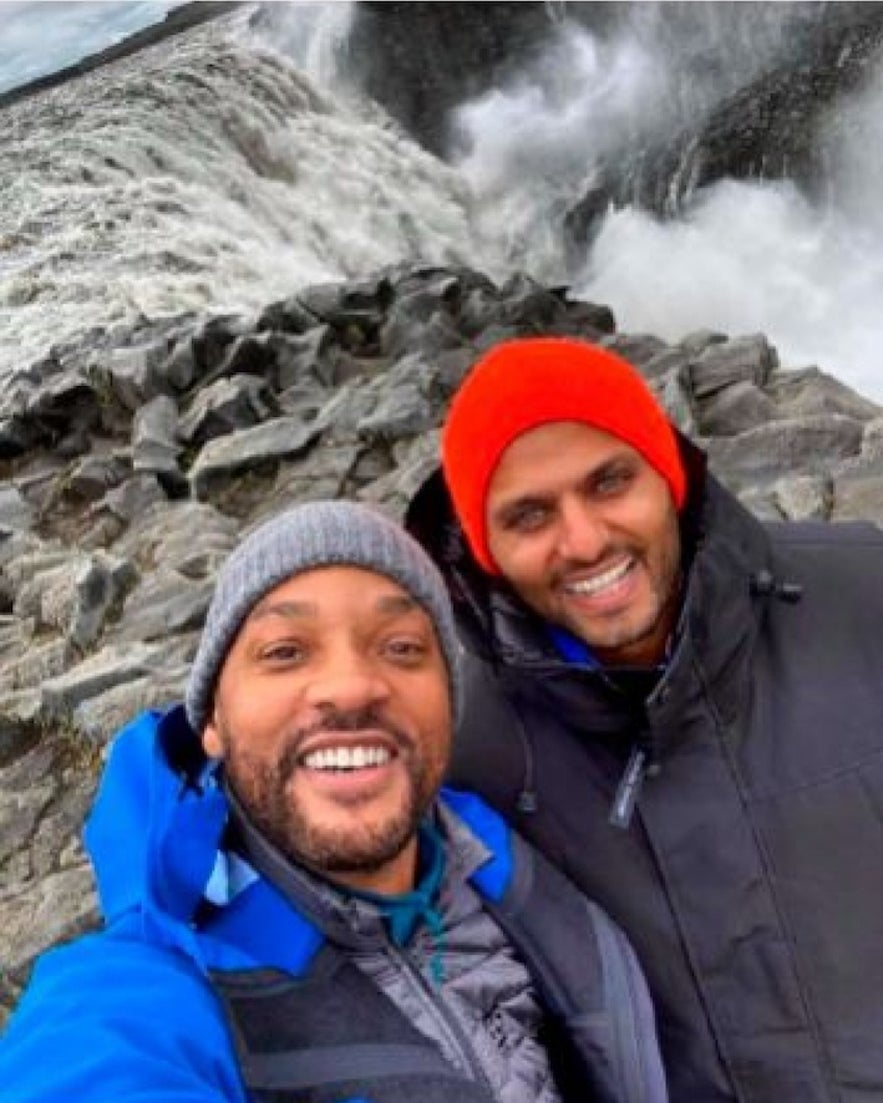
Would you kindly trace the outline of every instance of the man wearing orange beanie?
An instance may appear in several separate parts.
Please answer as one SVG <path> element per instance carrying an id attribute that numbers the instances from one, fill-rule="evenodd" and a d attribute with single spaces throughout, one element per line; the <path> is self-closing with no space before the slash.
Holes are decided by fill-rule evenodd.
<path id="1" fill-rule="evenodd" d="M 850 1103 L 883 1098 L 883 877 L 883 643 L 883 534 L 872 525 L 760 524 L 706 470 L 704 455 L 675 429 L 638 371 L 611 351 L 567 337 L 536 337 L 503 342 L 479 359 L 451 403 L 442 436 L 442 469 L 423 487 L 409 509 L 408 525 L 440 565 L 452 595 L 466 652 L 466 705 L 451 781 L 480 791 L 624 926 L 641 958 L 654 995 L 673 1103 Z"/>

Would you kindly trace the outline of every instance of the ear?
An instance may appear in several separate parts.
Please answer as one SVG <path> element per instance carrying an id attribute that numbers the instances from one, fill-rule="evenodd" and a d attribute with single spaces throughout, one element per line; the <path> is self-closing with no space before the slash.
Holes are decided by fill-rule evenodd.
<path id="1" fill-rule="evenodd" d="M 201 738 L 202 746 L 205 753 L 209 758 L 215 759 L 219 759 L 223 758 L 223 742 L 220 736 L 215 719 L 214 711 L 212 715 L 207 722 L 203 730 Z"/>

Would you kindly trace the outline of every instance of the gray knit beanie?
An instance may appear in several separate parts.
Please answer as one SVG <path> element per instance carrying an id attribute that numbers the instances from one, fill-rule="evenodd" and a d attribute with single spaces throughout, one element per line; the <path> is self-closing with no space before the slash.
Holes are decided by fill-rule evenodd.
<path id="1" fill-rule="evenodd" d="M 458 644 L 451 605 L 440 573 L 419 544 L 400 526 L 370 507 L 347 501 L 321 501 L 298 505 L 257 528 L 234 551 L 219 571 L 213 596 L 186 688 L 185 705 L 188 721 L 196 733 L 201 733 L 210 715 L 216 682 L 227 654 L 244 620 L 264 595 L 290 577 L 313 568 L 332 565 L 361 567 L 382 574 L 398 584 L 422 606 L 433 622 L 449 672 L 454 720 L 459 716 L 462 690 Z"/>

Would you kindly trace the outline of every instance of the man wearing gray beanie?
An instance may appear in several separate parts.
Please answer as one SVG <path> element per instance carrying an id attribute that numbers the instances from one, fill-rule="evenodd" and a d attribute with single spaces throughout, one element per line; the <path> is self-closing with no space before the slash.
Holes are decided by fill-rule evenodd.
<path id="1" fill-rule="evenodd" d="M 639 965 L 619 929 L 475 796 L 441 788 L 461 695 L 458 649 L 447 592 L 432 562 L 402 528 L 373 509 L 347 502 L 317 502 L 293 507 L 252 532 L 221 569 L 181 706 L 137 718 L 115 742 L 86 832 L 107 927 L 43 958 L 0 1049 L 0 1081 L 17 1103 L 178 1101 L 306 1103 L 571 1103 L 664 1103 L 667 1097 L 649 998 Z"/>

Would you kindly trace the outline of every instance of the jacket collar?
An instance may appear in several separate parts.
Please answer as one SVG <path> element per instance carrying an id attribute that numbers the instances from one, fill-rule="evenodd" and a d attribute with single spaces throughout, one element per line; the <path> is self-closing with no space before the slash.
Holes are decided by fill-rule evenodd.
<path id="1" fill-rule="evenodd" d="M 366 895 L 351 893 L 287 859 L 254 825 L 233 793 L 227 790 L 234 827 L 234 845 L 250 865 L 266 878 L 300 914 L 304 916 L 331 941 L 354 950 L 370 950 L 386 943 L 390 932 L 389 919 L 383 906 Z M 445 900 L 490 859 L 490 851 L 443 801 L 438 800 L 428 815 L 427 826 L 436 833 L 444 851 L 438 884 L 433 887 L 433 904 L 437 911 L 444 911 Z"/>
<path id="2" fill-rule="evenodd" d="M 683 436 L 678 439 L 689 479 L 689 495 L 682 517 L 684 581 L 681 611 L 666 670 L 661 678 L 642 678 L 568 663 L 554 648 L 545 625 L 505 583 L 487 576 L 473 560 L 459 527 L 440 471 L 430 477 L 415 497 L 406 516 L 407 527 L 426 548 L 447 580 L 465 645 L 517 688 L 525 671 L 545 676 L 530 682 L 559 703 L 566 696 L 569 708 L 585 709 L 587 679 L 600 691 L 593 695 L 591 723 L 603 730 L 621 727 L 625 706 L 633 724 L 635 706 L 650 696 L 673 712 L 692 694 L 711 691 L 723 712 L 731 712 L 742 690 L 739 672 L 746 667 L 733 659 L 749 652 L 764 606 L 752 592 L 752 579 L 770 568 L 770 544 L 764 527 L 707 471 L 705 454 Z M 636 693 L 622 692 L 632 680 Z"/>

